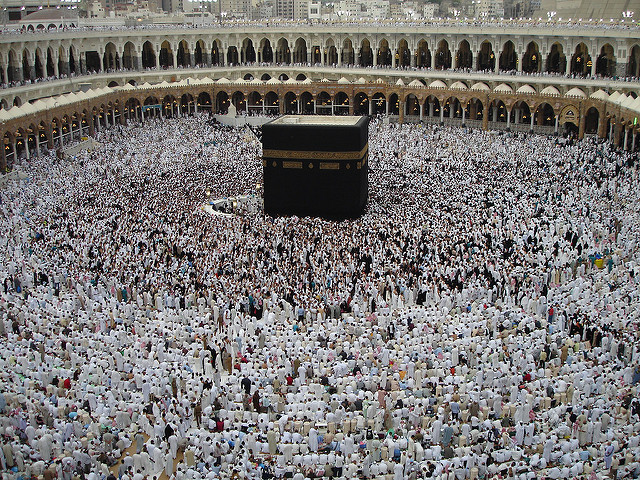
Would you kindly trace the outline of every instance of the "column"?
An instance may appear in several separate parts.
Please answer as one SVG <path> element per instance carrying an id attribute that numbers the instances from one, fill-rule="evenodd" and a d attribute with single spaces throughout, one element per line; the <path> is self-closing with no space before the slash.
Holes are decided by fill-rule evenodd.
<path id="1" fill-rule="evenodd" d="M 444 123 L 444 108 L 442 105 L 440 108 L 440 124 L 443 125 Z"/>
<path id="2" fill-rule="evenodd" d="M 263 95 L 262 100 L 262 115 L 264 116 L 266 112 L 265 107 L 265 99 Z"/>
<path id="3" fill-rule="evenodd" d="M 373 65 L 376 66 L 378 65 L 378 53 L 377 49 L 372 49 L 373 55 Z"/>
<path id="4" fill-rule="evenodd" d="M 103 49 L 98 52 L 99 54 L 99 68 L 98 72 L 104 72 L 104 56 L 105 52 L 104 49 Z"/>
<path id="5" fill-rule="evenodd" d="M 389 113 L 389 101 L 387 98 L 385 101 L 385 113 L 388 117 Z"/>
<path id="6" fill-rule="evenodd" d="M 592 57 L 592 61 L 591 72 L 590 74 L 593 78 L 596 74 L 596 62 Z M 593 50 L 596 51 L 598 50 Z"/>
<path id="7" fill-rule="evenodd" d="M 565 73 L 568 77 L 570 75 L 571 71 L 571 57 L 567 54 L 565 55 L 566 63 L 566 69 Z M 567 51 L 570 52 L 570 50 Z"/>
<path id="8" fill-rule="evenodd" d="M 314 114 L 317 114 L 317 99 L 314 99 L 313 104 L 313 110 Z"/>
<path id="9" fill-rule="evenodd" d="M 631 151 L 635 151 L 636 145 L 636 141 L 637 131 L 635 130 L 633 130 L 632 141 Z"/>
<path id="10" fill-rule="evenodd" d="M 534 115 L 532 114 L 530 114 L 530 132 L 533 133 L 534 121 Z"/>
<path id="11" fill-rule="evenodd" d="M 579 130 L 578 139 L 583 139 L 584 137 L 585 132 L 586 128 L 586 116 L 582 108 L 580 108 L 580 109 Z"/>
<path id="12" fill-rule="evenodd" d="M 392 68 L 394 68 L 395 69 L 397 65 L 396 53 L 395 52 L 391 52 L 392 54 Z"/>
<path id="13" fill-rule="evenodd" d="M 401 125 L 404 121 L 404 118 L 405 102 L 403 101 L 399 101 L 399 122 Z"/>
<path id="14" fill-rule="evenodd" d="M 300 115 L 301 115 L 302 111 L 302 103 L 300 99 L 298 99 L 296 100 L 297 114 Z"/>
<path id="15" fill-rule="evenodd" d="M 432 48 L 430 51 L 431 51 L 431 69 L 434 70 L 435 70 L 436 64 L 436 50 Z"/>
<path id="16" fill-rule="evenodd" d="M 483 116 L 482 121 L 482 129 L 486 131 L 487 129 L 488 131 L 488 115 L 486 112 Z"/>
<path id="17" fill-rule="evenodd" d="M 342 49 L 340 48 L 341 49 L 337 49 L 338 55 L 338 66 L 342 66 Z"/>
<path id="18" fill-rule="evenodd" d="M 5 60 L 2 66 L 3 72 L 3 77 L 6 83 L 8 83 L 8 62 Z M 56 67 L 56 72 L 57 70 L 57 65 Z M 56 75 L 57 77 L 57 72 Z"/>
<path id="19" fill-rule="evenodd" d="M 555 127 L 554 132 L 557 136 L 558 133 L 559 127 L 559 117 L 557 114 L 555 117 Z"/>
<path id="20" fill-rule="evenodd" d="M 625 128 L 624 138 L 623 149 L 624 151 L 628 150 L 628 138 L 629 130 L 626 126 Z M 28 156 L 27 157 L 28 159 Z"/>
<path id="21" fill-rule="evenodd" d="M 424 105 L 421 101 L 419 104 L 419 118 L 420 122 L 422 122 L 424 117 Z"/>
<path id="22" fill-rule="evenodd" d="M 499 107 L 496 106 L 492 107 L 493 115 L 493 121 L 494 123 L 498 121 L 497 114 L 498 116 L 498 108 Z"/>
<path id="23" fill-rule="evenodd" d="M 373 114 L 373 99 L 370 99 L 368 104 L 369 110 L 369 115 L 372 116 Z"/>
<path id="24" fill-rule="evenodd" d="M 496 74 L 500 73 L 499 62 L 499 55 L 496 55 L 494 58 L 494 71 Z"/>
<path id="25" fill-rule="evenodd" d="M 517 70 L 518 72 L 522 72 L 522 64 L 523 64 L 522 60 L 524 53 L 525 52 L 519 52 L 517 55 L 516 62 L 517 60 Z"/>
<path id="26" fill-rule="evenodd" d="M 411 51 L 414 53 L 411 56 L 411 67 L 414 67 L 415 69 L 417 62 L 417 54 L 415 46 Z"/>
<path id="27" fill-rule="evenodd" d="M 112 124 L 115 128 L 116 122 L 116 116 L 115 109 L 112 109 Z"/>
<path id="28" fill-rule="evenodd" d="M 26 137 L 24 140 L 25 147 L 25 151 L 26 159 L 29 160 L 30 160 L 30 153 L 28 143 L 28 133 Z"/>
<path id="29" fill-rule="evenodd" d="M 321 58 L 321 65 L 325 65 L 326 61 L 325 54 L 325 50 L 324 48 L 320 48 Z"/>
<path id="30" fill-rule="evenodd" d="M 14 138 L 12 145 L 13 149 L 13 157 L 14 163 L 17 163 L 17 158 L 18 160 L 17 153 L 17 140 Z"/>
<path id="31" fill-rule="evenodd" d="M 610 123 L 609 135 L 609 139 L 613 144 L 613 137 L 614 127 L 613 122 Z"/>
<path id="32" fill-rule="evenodd" d="M 510 128 L 511 112 L 507 107 L 507 122 L 506 127 L 507 131 L 511 129 Z"/>
<path id="33" fill-rule="evenodd" d="M 331 114 L 332 116 L 335 115 L 335 110 L 334 97 L 332 97 L 331 100 Z"/>
<path id="34" fill-rule="evenodd" d="M 431 101 L 429 103 L 429 117 L 433 117 L 434 113 L 434 103 L 435 102 Z"/>
<path id="35" fill-rule="evenodd" d="M 36 154 L 39 158 L 40 154 L 40 144 L 39 135 L 39 131 L 38 129 L 35 133 L 35 140 L 36 150 Z M 634 141 L 635 139 L 635 134 L 634 136 Z"/>
<path id="36" fill-rule="evenodd" d="M 461 106 L 462 110 L 462 126 L 465 126 L 466 114 L 466 109 Z"/>

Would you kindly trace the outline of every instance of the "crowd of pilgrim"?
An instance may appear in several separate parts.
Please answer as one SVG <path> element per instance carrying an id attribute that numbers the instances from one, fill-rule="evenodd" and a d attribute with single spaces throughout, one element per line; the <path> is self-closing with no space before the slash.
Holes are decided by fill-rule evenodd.
<path id="1" fill-rule="evenodd" d="M 96 135 L 98 146 L 63 160 L 53 153 L 19 163 L 0 188 L 0 467 L 4 480 L 195 480 L 223 478 L 457 479 L 573 479 L 638 478 L 640 472 L 639 338 L 639 201 L 637 157 L 592 140 L 560 142 L 554 137 L 421 125 L 398 125 L 374 118 L 369 129 L 369 203 L 363 216 L 355 220 L 210 214 L 201 207 L 211 199 L 255 194 L 262 177 L 261 146 L 252 130 L 222 126 L 204 115 L 152 120 L 104 130 Z"/>

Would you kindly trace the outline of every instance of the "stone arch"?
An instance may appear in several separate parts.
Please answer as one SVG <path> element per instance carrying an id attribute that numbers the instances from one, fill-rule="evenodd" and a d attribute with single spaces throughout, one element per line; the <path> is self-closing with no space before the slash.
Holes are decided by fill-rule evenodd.
<path id="1" fill-rule="evenodd" d="M 315 107 L 316 103 L 313 96 L 310 92 L 306 91 L 300 95 L 300 107 L 301 113 L 306 114 L 311 114 L 315 112 Z"/>
<path id="2" fill-rule="evenodd" d="M 339 60 L 338 55 L 338 51 L 336 46 L 334 43 L 333 39 L 329 38 L 325 44 L 325 65 L 337 65 Z"/>
<path id="3" fill-rule="evenodd" d="M 46 73 L 47 77 L 51 77 L 55 76 L 56 71 L 52 47 L 48 47 L 47 49 L 46 68 Z"/>
<path id="4" fill-rule="evenodd" d="M 416 95 L 411 93 L 406 96 L 405 101 L 405 115 L 410 116 L 420 116 L 420 101 Z"/>
<path id="5" fill-rule="evenodd" d="M 41 79 L 46 77 L 46 63 L 42 60 L 43 56 L 42 52 L 40 48 L 36 48 L 35 51 L 34 66 L 35 74 L 35 78 Z"/>
<path id="6" fill-rule="evenodd" d="M 246 107 L 249 114 L 253 113 L 262 112 L 263 108 L 263 98 L 261 94 L 257 91 L 253 91 L 248 94 L 246 102 L 247 103 Z"/>
<path id="7" fill-rule="evenodd" d="M 34 76 L 34 72 L 32 72 L 32 67 L 29 62 L 30 57 L 30 53 L 28 49 L 24 47 L 22 55 L 22 68 L 23 78 L 25 81 L 30 80 L 35 80 Z"/>
<path id="8" fill-rule="evenodd" d="M 262 38 L 260 42 L 259 50 L 260 56 L 260 61 L 266 63 L 273 63 L 273 52 L 272 47 L 270 41 L 266 38 Z"/>
<path id="9" fill-rule="evenodd" d="M 273 91 L 268 91 L 264 97 L 265 108 L 265 112 L 270 115 L 277 115 L 279 112 L 279 105 L 280 101 L 277 93 Z"/>
<path id="10" fill-rule="evenodd" d="M 456 53 L 455 62 L 455 69 L 471 69 L 473 66 L 473 54 L 472 54 L 469 42 L 465 39 L 460 42 L 458 50 Z"/>
<path id="11" fill-rule="evenodd" d="M 611 77 L 615 76 L 616 72 L 616 59 L 613 48 L 608 42 L 602 46 L 600 54 L 596 61 L 596 74 L 606 77 Z"/>
<path id="12" fill-rule="evenodd" d="M 632 77 L 636 77 L 640 76 L 640 46 L 637 44 L 630 49 L 630 54 L 628 59 L 627 68 L 627 75 Z"/>
<path id="13" fill-rule="evenodd" d="M 372 112 L 374 115 L 386 113 L 387 105 L 386 107 L 387 102 L 386 95 L 382 92 L 376 92 L 372 97 Z"/>
<path id="14" fill-rule="evenodd" d="M 139 100 L 134 97 L 130 97 L 125 103 L 124 109 L 125 117 L 129 120 L 133 119 L 138 120 L 142 118 L 142 108 Z M 86 110 L 85 115 L 86 117 Z"/>
<path id="15" fill-rule="evenodd" d="M 380 42 L 378 47 L 377 54 L 377 65 L 382 66 L 391 66 L 393 61 L 392 54 L 389 44 L 387 40 L 383 38 Z"/>
<path id="16" fill-rule="evenodd" d="M 395 54 L 396 58 L 396 65 L 402 67 L 407 67 L 411 66 L 411 52 L 409 48 L 407 40 L 403 38 L 399 41 L 397 50 Z"/>
<path id="17" fill-rule="evenodd" d="M 373 66 L 373 53 L 370 42 L 366 37 L 360 42 L 360 47 L 358 63 L 361 67 Z"/>
<path id="18" fill-rule="evenodd" d="M 228 47 L 227 52 L 227 64 L 230 65 L 238 65 L 240 62 L 240 58 L 238 50 L 236 46 L 232 45 Z"/>
<path id="19" fill-rule="evenodd" d="M 531 40 L 528 45 L 522 59 L 522 71 L 528 73 L 536 73 L 540 71 L 542 64 L 540 54 L 539 47 L 537 43 Z"/>
<path id="20" fill-rule="evenodd" d="M 418 43 L 418 45 L 415 53 L 416 57 L 416 66 L 420 68 L 431 68 L 431 53 L 429 49 L 427 41 L 425 39 L 421 39 Z"/>
<path id="21" fill-rule="evenodd" d="M 291 53 L 288 41 L 286 38 L 282 37 L 278 41 L 276 51 L 276 63 L 281 64 L 291 64 Z"/>
<path id="22" fill-rule="evenodd" d="M 284 94 L 284 114 L 296 114 L 303 113 L 297 109 L 300 107 L 296 94 L 293 92 L 289 91 Z"/>
<path id="23" fill-rule="evenodd" d="M 79 68 L 79 65 L 76 65 L 76 55 L 73 50 L 75 50 L 73 45 L 72 44 L 69 48 L 68 55 L 68 69 L 70 73 L 78 73 L 76 68 Z M 77 58 L 80 59 L 80 55 L 78 54 Z"/>
<path id="24" fill-rule="evenodd" d="M 261 77 L 261 80 L 266 82 L 272 78 L 268 73 L 264 73 Z"/>
<path id="25" fill-rule="evenodd" d="M 367 94 L 363 92 L 360 92 L 355 95 L 354 100 L 354 115 L 369 115 L 369 98 Z"/>
<path id="26" fill-rule="evenodd" d="M 435 55 L 436 55 L 435 62 L 435 68 L 439 70 L 446 70 L 451 68 L 452 63 L 452 57 L 448 42 L 443 38 L 439 43 Z"/>
<path id="27" fill-rule="evenodd" d="M 307 76 L 305 74 L 301 73 L 296 76 L 296 81 L 302 82 L 303 81 L 307 79 Z"/>
<path id="28" fill-rule="evenodd" d="M 255 79 L 254 78 L 253 74 L 249 73 L 248 73 L 244 75 L 243 79 L 247 81 L 251 81 Z"/>
<path id="29" fill-rule="evenodd" d="M 211 96 L 208 92 L 204 91 L 199 93 L 197 99 L 197 106 L 199 110 L 202 109 L 202 110 L 211 111 L 212 109 L 212 101 Z"/>
<path id="30" fill-rule="evenodd" d="M 119 86 L 118 82 L 114 80 L 110 82 L 109 81 L 108 87 L 112 88 L 115 87 Z"/>
<path id="31" fill-rule="evenodd" d="M 15 140 L 14 134 L 9 131 L 7 131 L 4 136 L 3 143 L 4 141 L 5 156 L 7 163 L 8 169 L 14 163 L 16 163 L 17 158 L 14 149 L 14 138 Z"/>
<path id="32" fill-rule="evenodd" d="M 473 96 L 467 103 L 465 108 L 466 110 L 466 118 L 473 121 L 482 120 L 484 115 L 484 106 L 483 102 L 479 99 Z"/>
<path id="33" fill-rule="evenodd" d="M 574 54 L 571 60 L 571 74 L 581 76 L 586 76 L 590 75 L 591 69 L 591 56 L 589 55 L 588 48 L 583 41 L 576 46 Z"/>
<path id="34" fill-rule="evenodd" d="M 230 105 L 230 100 L 229 96 L 226 91 L 219 91 L 216 96 L 216 109 L 217 113 L 224 114 L 228 114 L 228 109 Z"/>
<path id="35" fill-rule="evenodd" d="M 13 100 L 13 106 L 17 106 L 18 107 L 22 106 L 23 103 L 20 97 L 16 95 Z"/>
<path id="36" fill-rule="evenodd" d="M 172 68 L 174 65 L 173 52 L 169 41 L 165 40 L 161 45 L 160 49 L 159 58 L 159 66 L 163 68 Z"/>
<path id="37" fill-rule="evenodd" d="M 347 65 L 355 65 L 355 53 L 352 41 L 347 37 L 342 43 L 341 54 L 342 52 L 342 64 Z"/>
<path id="38" fill-rule="evenodd" d="M 207 65 L 206 51 L 206 47 L 205 42 L 200 38 L 195 44 L 193 55 L 193 61 L 194 65 L 199 66 L 203 66 Z"/>
<path id="39" fill-rule="evenodd" d="M 388 113 L 391 115 L 399 115 L 400 102 L 399 95 L 396 93 L 391 93 L 388 100 L 389 104 L 388 109 Z"/>
<path id="40" fill-rule="evenodd" d="M 443 104 L 444 118 L 462 118 L 462 111 L 463 107 L 459 99 L 454 95 L 447 98 Z"/>
<path id="41" fill-rule="evenodd" d="M 180 98 L 180 110 L 184 116 L 185 113 L 189 115 L 195 111 L 195 102 L 193 96 L 189 93 L 183 93 Z"/>
<path id="42" fill-rule="evenodd" d="M 597 134 L 598 132 L 600 117 L 600 113 L 597 108 L 592 106 L 587 111 L 585 115 L 585 134 Z"/>
<path id="43" fill-rule="evenodd" d="M 38 136 L 40 145 L 44 145 L 48 144 L 48 129 L 44 122 L 45 121 L 43 121 L 38 124 Z"/>
<path id="44" fill-rule="evenodd" d="M 236 109 L 238 113 L 246 111 L 247 107 L 247 104 L 244 93 L 241 91 L 236 91 L 232 94 L 231 101 Z"/>
<path id="45" fill-rule="evenodd" d="M 477 70 L 482 71 L 489 71 L 493 72 L 495 68 L 496 61 L 494 52 L 490 41 L 486 40 L 481 43 L 480 48 L 477 59 Z"/>
<path id="46" fill-rule="evenodd" d="M 219 66 L 224 65 L 224 53 L 222 48 L 220 40 L 217 39 L 212 42 L 211 53 L 211 64 L 214 66 Z"/>
<path id="47" fill-rule="evenodd" d="M 555 118 L 556 116 L 554 108 L 548 103 L 544 102 L 537 106 L 534 112 L 534 124 L 540 126 L 551 126 L 555 125 Z"/>
<path id="48" fill-rule="evenodd" d="M 429 95 L 424 102 L 424 108 L 425 116 L 431 118 L 435 118 L 439 117 L 441 108 L 440 101 L 437 97 L 433 95 Z"/>
<path id="49" fill-rule="evenodd" d="M 137 68 L 137 60 L 136 49 L 133 42 L 127 41 L 124 46 L 122 60 L 122 68 L 129 70 L 133 70 Z"/>
<path id="50" fill-rule="evenodd" d="M 546 63 L 546 71 L 549 73 L 565 73 L 566 69 L 566 56 L 563 51 L 564 49 L 562 43 L 556 42 L 552 44 Z"/>
<path id="51" fill-rule="evenodd" d="M 142 64 L 143 68 L 156 68 L 156 57 L 154 49 L 151 42 L 147 41 L 143 44 L 142 51 Z"/>
<path id="52" fill-rule="evenodd" d="M 176 67 L 191 67 L 191 55 L 188 43 L 184 39 L 179 42 L 176 54 Z"/>
<path id="53" fill-rule="evenodd" d="M 491 103 L 489 107 L 488 116 L 489 121 L 502 123 L 506 123 L 507 119 L 507 109 L 503 101 L 499 99 L 494 99 Z"/>
<path id="54" fill-rule="evenodd" d="M 329 93 L 325 91 L 322 91 L 318 93 L 316 101 L 316 113 L 321 114 L 327 115 L 331 115 L 332 111 L 332 101 L 331 97 Z"/>
<path id="55" fill-rule="evenodd" d="M 168 94 L 163 98 L 162 103 L 162 108 L 163 114 L 166 118 L 170 118 L 176 115 L 178 110 L 177 105 L 178 107 L 178 102 L 176 98 L 173 94 Z"/>
<path id="56" fill-rule="evenodd" d="M 531 118 L 531 110 L 527 102 L 519 100 L 512 105 L 511 110 L 511 114 L 510 119 L 512 124 L 530 124 Z"/>
<path id="57" fill-rule="evenodd" d="M 289 76 L 285 73 L 281 73 L 278 78 L 280 81 L 284 82 L 289 79 Z"/>
<path id="58" fill-rule="evenodd" d="M 320 45 L 315 45 L 311 47 L 310 52 L 310 61 L 311 65 L 318 65 L 322 64 L 322 51 Z M 326 47 L 324 51 L 326 55 Z"/>
<path id="59" fill-rule="evenodd" d="M 349 115 L 350 100 L 348 94 L 342 91 L 340 91 L 335 94 L 333 103 L 334 105 L 334 113 L 337 115 Z"/>
<path id="60" fill-rule="evenodd" d="M 510 39 L 504 44 L 499 60 L 499 69 L 502 71 L 513 71 L 517 69 L 517 64 L 518 60 L 514 44 Z"/>
<path id="61" fill-rule="evenodd" d="M 7 75 L 8 79 L 7 79 L 9 83 L 18 81 L 22 80 L 20 71 L 21 67 L 19 64 L 16 52 L 12 49 L 10 49 L 8 55 L 8 62 Z"/>
<path id="62" fill-rule="evenodd" d="M 255 63 L 257 58 L 255 49 L 253 43 L 254 42 L 248 37 L 243 40 L 242 44 L 241 53 L 241 59 L 242 63 Z"/>
<path id="63" fill-rule="evenodd" d="M 115 70 L 119 69 L 119 56 L 115 44 L 112 42 L 108 42 L 105 46 L 105 50 L 102 61 L 103 69 L 104 71 Z"/>
<path id="64" fill-rule="evenodd" d="M 300 64 L 305 64 L 308 62 L 308 58 L 307 45 L 305 39 L 301 37 L 296 39 L 294 48 L 293 57 L 293 63 Z"/>

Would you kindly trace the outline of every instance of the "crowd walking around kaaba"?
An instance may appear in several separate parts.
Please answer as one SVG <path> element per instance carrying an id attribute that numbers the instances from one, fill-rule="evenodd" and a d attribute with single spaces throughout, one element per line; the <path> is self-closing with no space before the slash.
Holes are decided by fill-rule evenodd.
<path id="1" fill-rule="evenodd" d="M 251 130 L 217 125 L 205 114 L 114 127 L 95 134 L 99 145 L 72 158 L 58 159 L 54 153 L 17 164 L 0 189 L 0 467 L 4 480 L 173 480 L 290 478 L 393 479 L 575 479 L 638 478 L 640 474 L 639 332 L 640 212 L 637 157 L 603 142 L 415 124 L 398 125 L 374 118 L 369 133 L 369 204 L 362 218 L 341 221 L 261 215 L 211 215 L 201 207 L 210 199 L 253 194 L 262 177 L 261 148 Z"/>

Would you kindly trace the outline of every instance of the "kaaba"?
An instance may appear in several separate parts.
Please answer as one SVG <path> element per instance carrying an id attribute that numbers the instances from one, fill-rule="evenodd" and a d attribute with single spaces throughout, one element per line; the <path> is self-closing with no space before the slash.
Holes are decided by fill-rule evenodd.
<path id="1" fill-rule="evenodd" d="M 275 216 L 285 215 L 314 216 L 329 218 L 351 218 L 359 216 L 365 208 L 368 196 L 368 117 L 350 116 L 311 116 L 285 115 L 263 125 L 262 132 L 264 186 L 264 207 L 266 213 Z"/>

